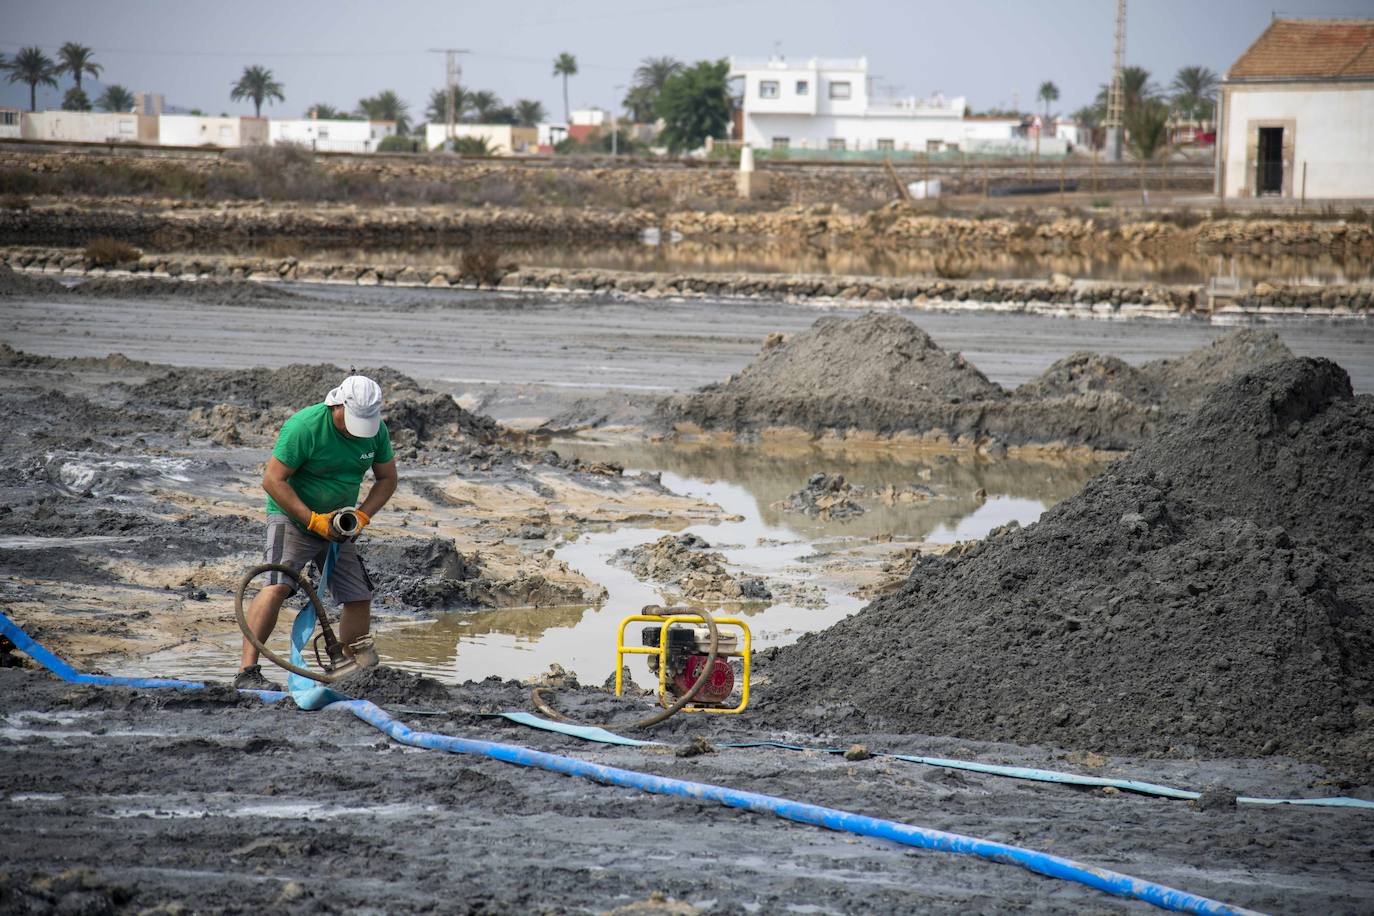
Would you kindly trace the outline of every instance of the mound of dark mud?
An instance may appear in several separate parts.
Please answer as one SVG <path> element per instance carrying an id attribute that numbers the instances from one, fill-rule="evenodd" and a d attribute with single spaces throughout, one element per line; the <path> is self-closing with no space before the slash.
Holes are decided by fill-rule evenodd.
<path id="1" fill-rule="evenodd" d="M 182 280 L 145 277 L 95 277 L 79 284 L 70 291 L 78 295 L 96 298 L 119 299 L 166 299 L 214 305 L 259 304 L 278 302 L 301 301 L 306 297 L 283 287 L 253 282 L 221 280 Z"/>
<path id="2" fill-rule="evenodd" d="M 364 699 L 381 704 L 420 704 L 431 703 L 448 704 L 451 700 L 448 688 L 438 680 L 387 666 L 377 666 L 356 671 L 335 682 L 332 686 L 340 692 L 355 699 Z"/>
<path id="3" fill-rule="evenodd" d="M 328 392 L 349 374 L 344 368 L 327 364 L 295 364 L 277 369 L 222 370 L 174 369 L 130 389 L 131 401 L 170 409 L 220 411 L 220 418 L 201 415 L 208 434 L 233 442 L 232 432 L 242 426 L 256 432 L 260 418 L 275 430 L 282 416 L 262 416 L 273 409 L 293 411 L 322 401 Z M 422 388 L 414 379 L 386 366 L 356 370 L 381 384 L 385 399 L 383 416 L 393 437 L 403 444 L 429 444 L 442 439 L 465 438 L 486 444 L 498 438 L 502 429 L 493 419 L 467 411 L 447 395 Z"/>
<path id="4" fill-rule="evenodd" d="M 1161 389 L 1160 397 L 1162 402 L 1177 410 L 1197 405 L 1203 394 L 1214 386 L 1239 374 L 1270 364 L 1293 358 L 1295 354 L 1284 344 L 1276 332 L 1269 330 L 1241 329 L 1223 336 L 1178 358 L 1153 361 L 1141 367 L 1141 374 Z"/>
<path id="5" fill-rule="evenodd" d="M 1030 399 L 1062 398 L 1110 393 L 1141 404 L 1158 404 L 1162 393 L 1159 385 L 1140 370 L 1115 357 L 1086 352 L 1076 352 L 1055 362 L 1039 377 L 1019 387 L 1014 394 L 1019 398 Z"/>
<path id="6" fill-rule="evenodd" d="M 1347 375 L 1328 361 L 1295 358 L 1218 386 L 1200 411 L 1173 419 L 1157 439 L 1115 465 L 1029 527 L 984 543 L 957 560 L 923 561 L 901 588 L 826 631 L 809 635 L 774 656 L 761 716 L 776 728 L 910 732 L 1047 743 L 1106 751 L 1235 756 L 1278 752 L 1347 768 L 1365 779 L 1374 774 L 1374 418 L 1374 396 L 1352 397 Z"/>
<path id="7" fill-rule="evenodd" d="M 112 353 L 105 357 L 77 357 L 65 358 L 42 356 L 16 350 L 6 343 L 0 341 L 0 367 L 11 368 L 57 369 L 61 370 L 84 369 L 104 369 L 116 372 L 127 370 L 137 371 L 154 368 L 154 364 L 131 359 L 121 353 Z"/>
<path id="8" fill-rule="evenodd" d="M 797 428 L 813 434 L 852 433 L 935 435 L 970 444 L 1061 443 L 1107 449 L 1130 449 L 1154 434 L 1165 415 L 1192 407 L 1210 385 L 1240 372 L 1293 356 L 1274 332 L 1238 331 L 1180 358 L 1149 363 L 1137 369 L 1116 358 L 1081 352 L 1062 359 L 1010 396 L 957 354 L 945 353 L 917 326 L 896 315 L 869 313 L 855 319 L 821 318 L 807 331 L 790 338 L 770 336 L 757 360 L 726 382 L 659 401 L 652 419 L 661 428 L 725 430 L 750 437 L 770 428 Z"/>
<path id="9" fill-rule="evenodd" d="M 434 537 L 429 539 L 401 538 L 380 539 L 368 545 L 366 560 L 370 572 L 388 603 L 399 603 L 411 607 L 435 610 L 471 609 L 478 607 L 477 582 L 482 572 L 475 557 L 467 557 L 458 551 L 450 539 Z"/>
<path id="10" fill-rule="evenodd" d="M 58 294 L 68 292 L 67 288 L 54 278 L 17 272 L 12 269 L 8 264 L 0 263 L 0 298 L 23 297 Z"/>
<path id="11" fill-rule="evenodd" d="M 706 602 L 737 602 L 769 600 L 773 597 L 765 581 L 756 577 L 736 577 L 727 570 L 723 554 L 713 550 L 708 542 L 695 534 L 666 535 L 654 542 L 620 550 L 609 560 L 612 564 L 628 569 L 640 579 L 667 584 L 690 600 Z"/>
<path id="12" fill-rule="evenodd" d="M 953 403 L 1004 398 L 1006 393 L 958 354 L 944 351 L 918 326 L 896 315 L 868 312 L 855 319 L 823 317 L 809 329 L 794 335 L 770 337 L 756 361 L 724 383 L 703 389 L 721 394 L 777 398 L 827 396 Z"/>
<path id="13" fill-rule="evenodd" d="M 174 431 L 176 424 L 167 418 L 154 413 L 94 401 L 55 390 L 40 388 L 9 388 L 0 395 L 7 424 L 30 438 L 30 444 L 36 443 L 48 448 L 101 449 L 108 439 Z M 0 446 L 0 453 L 15 451 L 31 454 L 20 439 L 10 436 L 8 442 Z"/>

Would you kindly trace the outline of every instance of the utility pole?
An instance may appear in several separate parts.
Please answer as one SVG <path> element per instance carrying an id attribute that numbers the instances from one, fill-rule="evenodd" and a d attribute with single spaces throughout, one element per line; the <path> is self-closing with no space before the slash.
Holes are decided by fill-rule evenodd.
<path id="1" fill-rule="evenodd" d="M 1126 32 L 1126 0 L 1117 0 L 1112 80 L 1108 90 L 1106 117 L 1104 123 L 1106 134 L 1107 153 L 1110 161 L 1120 161 L 1122 156 L 1124 112 L 1124 63 Z"/>
<path id="2" fill-rule="evenodd" d="M 446 90 L 446 141 L 451 144 L 455 139 L 456 135 L 457 109 L 457 94 L 459 87 L 459 80 L 461 69 L 457 55 L 471 53 L 468 49 L 450 48 L 429 49 L 431 53 L 441 53 L 445 54 Z"/>

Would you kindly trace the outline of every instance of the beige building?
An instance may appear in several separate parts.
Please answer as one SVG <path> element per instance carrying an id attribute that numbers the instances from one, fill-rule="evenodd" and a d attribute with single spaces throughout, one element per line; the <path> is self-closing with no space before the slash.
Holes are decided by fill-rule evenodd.
<path id="1" fill-rule="evenodd" d="M 455 138 L 476 138 L 485 140 L 494 155 L 510 155 L 536 152 L 539 141 L 538 128 L 507 125 L 493 125 L 460 123 L 453 126 Z M 433 150 L 443 146 L 448 136 L 448 124 L 431 124 L 425 125 L 425 143 L 427 149 Z"/>
<path id="2" fill-rule="evenodd" d="M 23 113 L 21 119 L 21 137 L 26 140 L 77 143 L 123 143 L 156 144 L 158 140 L 158 118 L 129 113 L 114 113 L 51 110 L 37 113 Z"/>
<path id="3" fill-rule="evenodd" d="M 1276 19 L 1232 66 L 1221 83 L 1218 121 L 1217 192 L 1225 198 L 1353 199 L 1374 198 L 1374 20 L 1316 20 Z"/>

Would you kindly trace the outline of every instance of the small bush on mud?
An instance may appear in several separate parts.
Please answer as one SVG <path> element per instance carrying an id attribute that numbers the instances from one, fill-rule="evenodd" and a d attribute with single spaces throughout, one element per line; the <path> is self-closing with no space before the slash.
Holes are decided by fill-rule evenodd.
<path id="1" fill-rule="evenodd" d="M 1113 204 L 1113 200 L 1109 197 L 1102 196 L 1100 197 L 1094 197 L 1091 202 L 1092 209 L 1103 209 L 1110 208 Z"/>
<path id="2" fill-rule="evenodd" d="M 461 255 L 460 268 L 463 277 L 475 280 L 479 285 L 496 286 L 502 278 L 502 271 L 500 265 L 500 252 L 492 245 L 475 245 L 465 248 Z"/>
<path id="3" fill-rule="evenodd" d="M 85 249 L 85 258 L 97 266 L 109 268 L 124 263 L 136 261 L 141 257 L 142 253 L 139 249 L 125 242 L 109 237 L 97 237 L 88 242 Z"/>

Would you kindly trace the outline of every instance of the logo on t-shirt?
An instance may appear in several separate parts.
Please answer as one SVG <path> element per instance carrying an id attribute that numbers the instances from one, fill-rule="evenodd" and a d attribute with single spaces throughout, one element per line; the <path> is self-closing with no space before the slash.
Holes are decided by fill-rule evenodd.
<path id="1" fill-rule="evenodd" d="M 369 461 L 373 459 L 375 455 L 375 451 L 370 452 L 359 454 L 359 461 L 364 460 Z"/>

